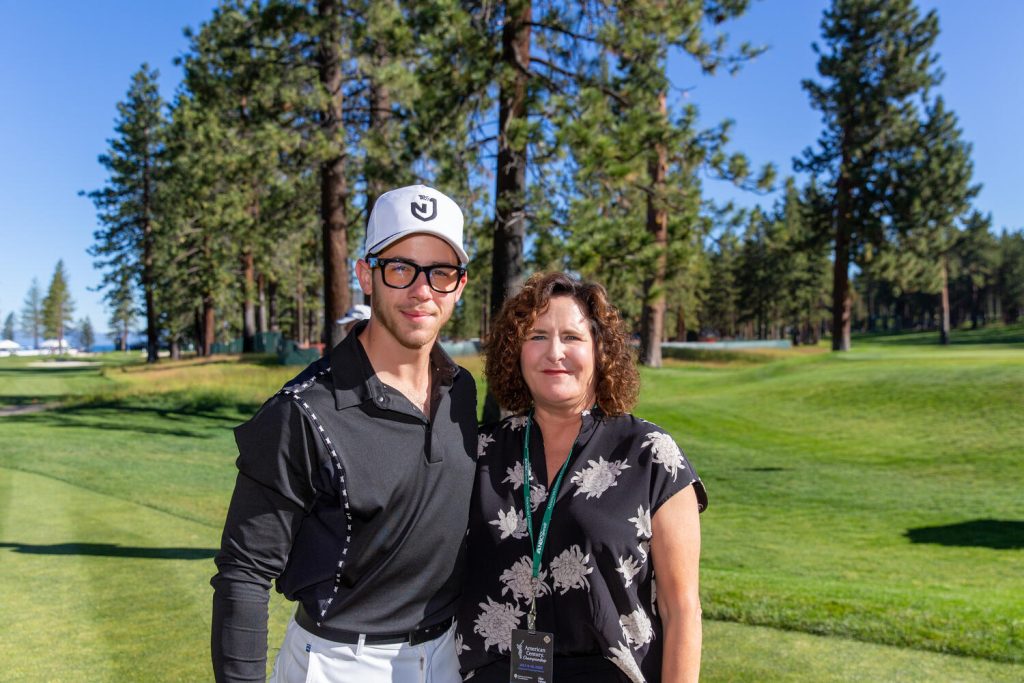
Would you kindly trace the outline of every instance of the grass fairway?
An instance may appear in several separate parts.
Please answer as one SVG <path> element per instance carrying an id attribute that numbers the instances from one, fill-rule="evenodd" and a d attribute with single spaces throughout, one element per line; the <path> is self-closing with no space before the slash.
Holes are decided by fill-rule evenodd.
<path id="1" fill-rule="evenodd" d="M 774 354 L 767 361 L 698 359 L 644 374 L 643 400 L 636 413 L 669 429 L 688 452 L 708 485 L 712 505 L 703 520 L 702 594 L 706 618 L 704 681 L 1024 681 L 1024 349 L 1018 344 L 965 344 L 939 350 L 903 336 L 857 341 L 851 354 Z M 0 360 L 0 407 L 64 400 L 56 410 L 0 418 L 0 606 L 8 620 L 0 635 L 1 681 L 209 681 L 208 649 L 211 564 L 235 474 L 231 429 L 297 369 L 229 359 L 146 367 L 105 362 L 101 368 L 28 369 L 22 359 Z M 291 607 L 279 598 L 271 606 L 272 647 L 278 643 Z M 465 362 L 479 376 L 479 360 Z"/>

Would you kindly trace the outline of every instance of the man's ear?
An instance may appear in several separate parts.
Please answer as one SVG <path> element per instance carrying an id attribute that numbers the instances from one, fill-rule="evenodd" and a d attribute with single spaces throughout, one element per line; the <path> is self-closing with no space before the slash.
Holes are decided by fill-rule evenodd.
<path id="1" fill-rule="evenodd" d="M 462 275 L 460 282 L 456 290 L 455 295 L 455 302 L 457 303 L 460 299 L 468 280 L 468 272 Z"/>
<path id="2" fill-rule="evenodd" d="M 359 259 L 356 263 L 356 274 L 361 288 L 364 294 L 372 296 L 373 285 L 372 270 L 364 259 Z"/>

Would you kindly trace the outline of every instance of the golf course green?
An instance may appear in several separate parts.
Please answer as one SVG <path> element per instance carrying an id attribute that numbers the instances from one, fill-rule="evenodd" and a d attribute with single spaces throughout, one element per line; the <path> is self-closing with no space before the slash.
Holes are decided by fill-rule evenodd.
<path id="1" fill-rule="evenodd" d="M 706 482 L 711 504 L 702 518 L 702 600 L 705 618 L 703 681 L 1024 681 L 1024 346 L 1021 328 L 995 333 L 962 334 L 964 342 L 942 348 L 927 334 L 855 339 L 852 352 L 834 355 L 821 349 L 694 355 L 642 373 L 642 399 L 635 413 L 670 430 Z M 224 357 L 147 365 L 110 353 L 83 365 L 23 358 L 0 358 L 0 607 L 6 619 L 0 634 L 0 681 L 209 681 L 210 575 L 235 474 L 232 430 L 300 368 L 280 367 L 260 357 Z M 271 603 L 271 657 L 293 608 L 276 593 Z M 460 359 L 483 384 L 479 357 Z"/>

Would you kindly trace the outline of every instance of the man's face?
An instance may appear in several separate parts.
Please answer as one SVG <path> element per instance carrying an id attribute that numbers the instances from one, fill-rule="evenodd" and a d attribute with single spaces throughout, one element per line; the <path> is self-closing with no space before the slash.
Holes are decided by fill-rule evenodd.
<path id="1" fill-rule="evenodd" d="M 455 291 L 448 293 L 437 292 L 429 286 L 425 273 L 420 273 L 409 287 L 402 289 L 394 288 L 384 284 L 380 268 L 371 269 L 363 259 L 357 263 L 357 274 L 363 290 L 371 296 L 372 320 L 381 326 L 404 347 L 415 350 L 434 343 L 442 326 L 448 321 L 465 285 L 466 277 L 462 277 Z M 453 249 L 443 240 L 432 235 L 414 234 L 391 245 L 379 254 L 379 258 L 400 258 L 421 266 L 444 264 L 457 265 L 459 261 Z"/>

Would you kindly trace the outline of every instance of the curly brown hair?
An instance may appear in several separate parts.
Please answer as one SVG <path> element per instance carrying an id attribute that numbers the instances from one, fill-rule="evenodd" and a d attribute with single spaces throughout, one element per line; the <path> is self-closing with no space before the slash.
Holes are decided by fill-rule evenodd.
<path id="1" fill-rule="evenodd" d="M 534 404 L 521 370 L 520 357 L 525 336 L 538 316 L 546 310 L 552 297 L 568 296 L 574 299 L 589 322 L 595 343 L 596 403 L 606 415 L 618 415 L 628 412 L 636 403 L 639 390 L 639 374 L 623 323 L 617 309 L 609 302 L 606 290 L 600 284 L 586 283 L 559 272 L 536 274 L 529 278 L 519 293 L 505 301 L 501 310 L 494 320 L 485 347 L 485 373 L 489 388 L 501 407 L 514 413 L 523 412 Z"/>

